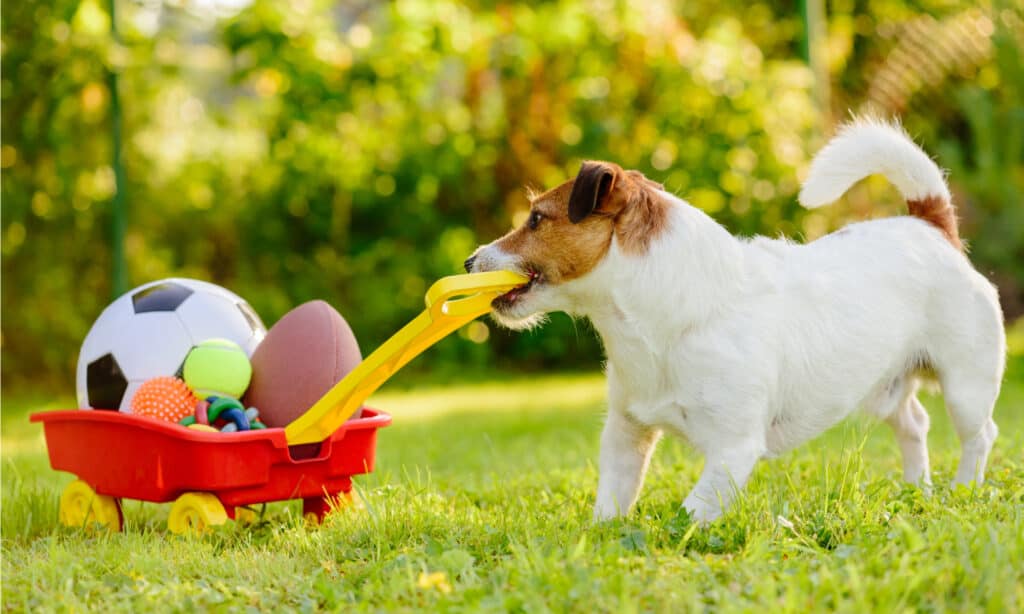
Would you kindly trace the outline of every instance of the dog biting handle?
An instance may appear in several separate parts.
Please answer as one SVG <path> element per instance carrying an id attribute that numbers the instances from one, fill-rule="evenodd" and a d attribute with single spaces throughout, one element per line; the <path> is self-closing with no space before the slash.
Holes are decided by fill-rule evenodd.
<path id="1" fill-rule="evenodd" d="M 528 282 L 529 278 L 520 274 L 507 271 L 490 272 L 449 276 L 436 281 L 428 290 L 425 296 L 425 305 L 435 319 L 464 315 L 473 312 L 473 318 L 491 311 L 491 301 L 501 295 Z M 457 299 L 453 297 L 469 295 L 465 298 Z"/>
<path id="2" fill-rule="evenodd" d="M 528 282 L 528 277 L 507 270 L 445 277 L 432 284 L 425 297 L 426 309 L 367 357 L 351 372 L 327 392 L 308 410 L 284 429 L 289 445 L 322 441 L 332 434 L 361 407 L 365 400 L 396 372 L 418 355 L 449 334 L 475 318 L 490 311 L 492 301 L 500 295 Z"/>

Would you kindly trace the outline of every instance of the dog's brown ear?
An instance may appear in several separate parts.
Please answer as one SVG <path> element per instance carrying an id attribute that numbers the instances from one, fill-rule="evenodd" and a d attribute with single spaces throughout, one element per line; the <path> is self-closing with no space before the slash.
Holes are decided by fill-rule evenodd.
<path id="1" fill-rule="evenodd" d="M 648 178 L 642 173 L 639 171 L 633 170 L 629 170 L 624 173 L 639 185 L 640 185 L 653 190 L 661 191 L 665 190 L 663 184 L 659 183 Z"/>
<path id="2" fill-rule="evenodd" d="M 574 224 L 578 223 L 590 215 L 601 206 L 602 202 L 606 199 L 614 187 L 618 169 L 614 165 L 607 163 L 586 161 L 582 165 L 574 182 L 569 199 L 568 212 L 569 220 Z"/>

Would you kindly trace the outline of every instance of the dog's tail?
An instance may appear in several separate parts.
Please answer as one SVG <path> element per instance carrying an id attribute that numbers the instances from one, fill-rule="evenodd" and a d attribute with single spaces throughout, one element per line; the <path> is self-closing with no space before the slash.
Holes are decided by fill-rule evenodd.
<path id="1" fill-rule="evenodd" d="M 803 207 L 814 208 L 836 201 L 856 182 L 872 174 L 881 174 L 896 186 L 907 202 L 910 214 L 936 226 L 957 249 L 964 249 L 959 237 L 957 217 L 943 173 L 933 160 L 897 125 L 870 119 L 860 119 L 846 125 L 813 159 L 808 176 L 798 197 Z"/>

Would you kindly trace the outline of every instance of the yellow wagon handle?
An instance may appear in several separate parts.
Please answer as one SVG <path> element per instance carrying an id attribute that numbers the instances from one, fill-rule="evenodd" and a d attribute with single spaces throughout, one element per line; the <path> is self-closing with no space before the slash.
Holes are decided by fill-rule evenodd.
<path id="1" fill-rule="evenodd" d="M 445 277 L 434 283 L 426 293 L 426 309 L 367 357 L 351 372 L 327 392 L 308 410 L 284 429 L 289 445 L 323 441 L 332 434 L 361 407 L 364 401 L 396 372 L 415 357 L 449 334 L 475 318 L 490 311 L 493 299 L 529 281 L 527 277 L 507 270 Z"/>

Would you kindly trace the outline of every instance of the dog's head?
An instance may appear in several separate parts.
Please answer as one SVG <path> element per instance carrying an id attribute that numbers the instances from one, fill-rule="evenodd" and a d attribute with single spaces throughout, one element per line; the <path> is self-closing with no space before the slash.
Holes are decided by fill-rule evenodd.
<path id="1" fill-rule="evenodd" d="M 494 300 L 494 315 L 499 322 L 512 328 L 527 328 L 537 323 L 545 312 L 567 309 L 565 291 L 568 284 L 584 278 L 602 262 L 614 241 L 624 254 L 640 255 L 667 224 L 668 206 L 661 193 L 662 186 L 647 179 L 638 171 L 626 171 L 612 162 L 584 162 L 576 178 L 532 198 L 530 212 L 524 224 L 496 241 L 478 248 L 465 264 L 467 272 L 510 270 L 529 276 L 528 283 Z"/>

